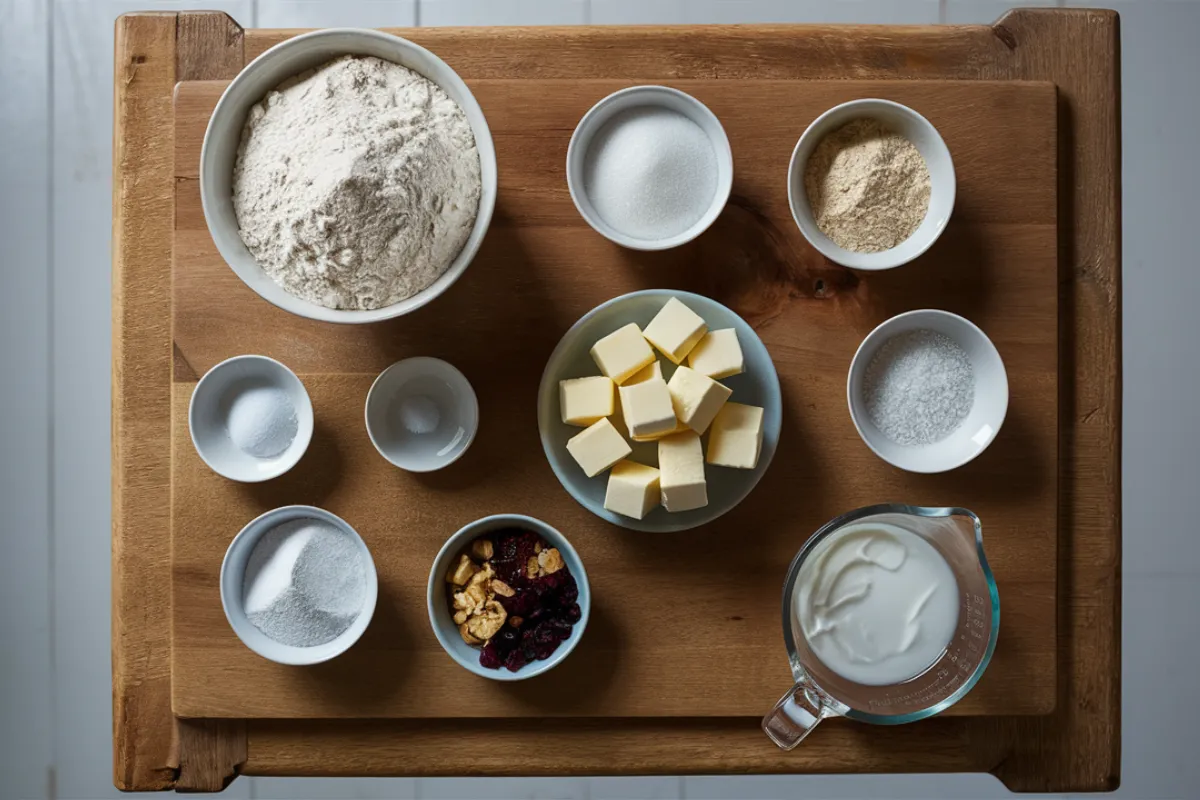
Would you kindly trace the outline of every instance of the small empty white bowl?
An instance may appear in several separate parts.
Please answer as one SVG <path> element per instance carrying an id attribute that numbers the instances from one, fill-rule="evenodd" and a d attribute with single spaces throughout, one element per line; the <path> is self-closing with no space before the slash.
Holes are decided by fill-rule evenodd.
<path id="1" fill-rule="evenodd" d="M 310 442 L 313 429 L 313 411 L 310 398 L 302 383 L 292 370 L 276 360 L 261 355 L 241 355 L 226 360 L 216 365 L 205 374 L 194 389 L 189 406 L 189 429 L 194 446 L 204 462 L 217 473 L 231 480 L 243 482 L 261 482 L 280 476 L 292 468 L 304 454 Z M 284 392 L 290 400 L 297 418 L 297 432 L 290 445 L 282 452 L 270 458 L 259 458 L 243 451 L 229 438 L 228 419 L 232 405 L 242 392 L 265 387 L 275 388 Z"/>
<path id="2" fill-rule="evenodd" d="M 841 104 L 825 112 L 809 125 L 795 146 L 788 169 L 788 200 L 794 220 L 809 243 L 828 259 L 849 268 L 872 271 L 891 269 L 912 261 L 931 247 L 946 227 L 954 206 L 956 194 L 956 177 L 950 152 L 936 128 L 923 116 L 909 107 L 885 99 L 861 99 Z M 825 136 L 852 121 L 861 118 L 874 118 L 912 142 L 925 160 L 931 179 L 930 204 L 924 220 L 908 239 L 890 249 L 873 253 L 854 252 L 837 245 L 817 227 L 804 185 L 805 172 L 810 155 Z"/>
<path id="3" fill-rule="evenodd" d="M 366 400 L 365 417 L 368 434 L 378 452 L 393 465 L 411 472 L 431 472 L 442 468 L 459 459 L 469 447 L 477 433 L 479 410 L 476 394 L 465 376 L 451 364 L 437 358 L 417 357 L 397 362 L 382 372 L 372 385 Z"/>
<path id="4" fill-rule="evenodd" d="M 580 120 L 569 142 L 566 167 L 569 192 L 578 211 L 592 228 L 618 245 L 636 250 L 655 251 L 676 247 L 694 239 L 710 227 L 724 209 L 731 191 L 733 172 L 732 152 L 728 138 L 717 116 L 697 99 L 677 89 L 654 85 L 633 86 L 613 93 L 596 103 Z M 707 135 L 716 156 L 716 187 L 710 207 L 690 228 L 676 235 L 659 239 L 646 239 L 628 235 L 612 227 L 597 212 L 588 196 L 585 175 L 587 154 L 594 138 L 614 116 L 630 109 L 656 107 L 677 112 L 695 122 Z"/>
<path id="5" fill-rule="evenodd" d="M 893 317 L 876 327 L 861 343 L 851 363 L 847 383 L 847 396 L 851 417 L 860 436 L 870 449 L 890 464 L 910 472 L 935 473 L 951 470 L 969 462 L 985 450 L 998 433 L 1006 416 L 1009 392 L 1006 370 L 996 347 L 980 328 L 961 316 L 941 310 L 926 309 L 907 312 Z M 882 346 L 894 336 L 916 330 L 930 330 L 946 336 L 964 350 L 970 360 L 974 379 L 974 399 L 972 407 L 963 421 L 947 438 L 926 445 L 901 445 L 885 436 L 871 419 L 863 394 L 864 379 L 871 361 Z"/>
<path id="6" fill-rule="evenodd" d="M 255 653 L 278 663 L 290 665 L 307 665 L 325 662 L 348 650 L 361 636 L 369 625 L 377 602 L 378 590 L 378 576 L 372 556 L 361 536 L 344 520 L 328 511 L 314 507 L 297 505 L 278 508 L 264 513 L 247 524 L 233 539 L 223 560 L 220 575 L 220 594 L 226 617 L 238 638 Z M 245 572 L 251 554 L 261 537 L 277 526 L 297 519 L 314 519 L 332 526 L 351 538 L 358 546 L 366 582 L 364 602 L 359 614 L 346 630 L 332 640 L 320 645 L 302 647 L 281 643 L 267 636 L 248 619 L 243 605 Z"/>

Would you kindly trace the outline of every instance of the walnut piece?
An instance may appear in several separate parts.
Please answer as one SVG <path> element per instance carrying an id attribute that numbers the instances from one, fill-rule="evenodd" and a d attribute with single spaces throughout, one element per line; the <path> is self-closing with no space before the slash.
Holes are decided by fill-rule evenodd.
<path id="1" fill-rule="evenodd" d="M 465 623 L 469 616 L 470 612 L 465 610 L 459 610 L 454 613 L 453 618 L 455 624 L 458 625 Z"/>
<path id="2" fill-rule="evenodd" d="M 466 554 L 462 554 L 458 562 L 455 563 L 449 571 L 446 577 L 447 582 L 459 586 L 466 584 L 471 577 L 476 574 L 479 569 Z"/>
<path id="3" fill-rule="evenodd" d="M 468 623 L 465 622 L 459 625 L 460 634 L 463 640 L 469 645 L 478 645 L 483 643 L 483 641 L 471 633 L 468 626 Z"/>
<path id="4" fill-rule="evenodd" d="M 491 540 L 485 539 L 476 539 L 471 546 L 471 554 L 477 559 L 482 562 L 486 562 L 492 558 L 494 554 L 494 546 Z"/>
<path id="5" fill-rule="evenodd" d="M 551 548 L 542 552 L 538 555 L 538 562 L 541 572 L 545 574 L 552 574 L 564 568 L 565 564 L 560 552 L 557 548 Z"/>
<path id="6" fill-rule="evenodd" d="M 473 616 L 466 621 L 466 631 L 477 639 L 485 641 L 491 638 L 500 631 L 507 617 L 507 612 L 496 600 L 489 600 L 480 614 Z"/>
<path id="7" fill-rule="evenodd" d="M 516 593 L 514 589 L 504 582 L 494 577 L 490 582 L 490 589 L 492 593 L 505 597 L 513 597 Z"/>
<path id="8" fill-rule="evenodd" d="M 533 578 L 538 577 L 540 570 L 537 556 L 531 556 L 528 560 L 526 568 L 526 573 L 529 578 Z"/>

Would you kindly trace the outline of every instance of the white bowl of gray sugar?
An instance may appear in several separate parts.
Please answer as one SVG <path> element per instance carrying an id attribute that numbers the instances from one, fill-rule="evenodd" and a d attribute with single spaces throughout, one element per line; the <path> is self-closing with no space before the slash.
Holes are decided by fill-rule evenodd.
<path id="1" fill-rule="evenodd" d="M 465 271 L 479 249 L 491 221 L 497 193 L 497 166 L 493 141 L 483 112 L 465 83 L 450 66 L 429 51 L 405 39 L 375 30 L 339 28 L 313 31 L 286 40 L 259 55 L 234 78 L 217 103 L 204 136 L 200 165 L 201 200 L 207 225 L 219 253 L 245 284 L 268 302 L 299 316 L 333 323 L 369 323 L 401 316 L 420 308 L 447 290 Z M 442 273 L 416 293 L 378 308 L 329 307 L 284 289 L 258 261 L 241 234 L 234 196 L 234 174 L 248 114 L 286 81 L 346 55 L 377 58 L 407 68 L 431 82 L 463 110 L 478 156 L 479 197 L 473 224 L 460 249 Z M 384 207 L 366 211 L 370 203 L 395 203 L 402 195 L 421 205 L 430 193 L 425 185 L 413 191 L 403 181 L 384 194 L 375 190 L 342 192 L 364 214 L 372 213 L 381 223 L 395 223 L 402 215 Z M 368 236 L 364 229 L 332 233 L 365 250 L 374 238 L 403 253 L 411 252 L 383 229 Z M 434 257 L 420 267 L 407 265 L 414 289 L 438 269 L 428 263 L 444 264 L 454 247 L 444 243 L 433 248 Z M 319 205 L 303 223 L 335 231 L 346 222 L 337 216 L 344 206 Z M 355 181 L 391 172 L 391 167 L 366 172 L 358 162 L 347 172 Z M 447 176 L 444 169 L 442 181 L 451 197 L 457 197 L 453 188 L 463 183 L 456 171 Z M 342 153 L 333 145 L 328 156 L 316 160 L 317 165 L 334 165 Z M 317 287 L 328 265 L 306 267 Z M 309 241 L 298 238 L 287 252 L 303 253 Z M 300 217 L 287 224 L 282 219 L 276 229 L 300 230 Z M 409 158 L 407 162 L 422 175 L 422 158 Z M 368 258 L 347 248 L 347 258 Z M 280 170 L 290 170 L 297 159 L 286 161 Z M 437 202 L 439 212 L 456 204 Z M 274 195 L 266 193 L 263 202 L 271 206 Z M 331 130 L 347 130 L 349 126 L 331 125 Z M 363 144 L 370 151 L 375 137 Z M 465 231 L 465 219 L 455 224 Z M 321 174 L 317 183 L 329 176 Z"/>
<path id="2" fill-rule="evenodd" d="M 938 473 L 961 467 L 982 453 L 997 436 L 1007 413 L 1009 390 L 1006 370 L 996 346 L 980 328 L 961 316 L 943 310 L 925 309 L 902 313 L 877 326 L 861 343 L 851 362 L 847 382 L 847 398 L 851 417 L 861 438 L 876 455 L 896 467 L 916 473 Z"/>
<path id="3" fill-rule="evenodd" d="M 236 635 L 251 650 L 269 660 L 288 665 L 309 665 L 325 662 L 345 652 L 359 639 L 370 624 L 378 597 L 378 576 L 370 553 L 362 537 L 343 519 L 325 510 L 309 506 L 286 506 L 264 513 L 246 525 L 232 541 L 223 560 L 220 576 L 221 601 L 227 618 Z"/>

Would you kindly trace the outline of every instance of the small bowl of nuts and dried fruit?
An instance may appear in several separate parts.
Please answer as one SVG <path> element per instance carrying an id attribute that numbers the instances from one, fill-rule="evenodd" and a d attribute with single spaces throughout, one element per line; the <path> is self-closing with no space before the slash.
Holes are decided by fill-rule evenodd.
<path id="1" fill-rule="evenodd" d="M 460 529 L 444 544 L 434 561 L 428 581 L 427 606 L 434 633 L 450 657 L 474 674 L 496 680 L 522 680 L 544 673 L 565 659 L 581 638 L 589 617 L 590 591 L 586 572 L 576 551 L 560 532 L 543 522 L 524 515 L 504 514 L 482 518 Z"/>

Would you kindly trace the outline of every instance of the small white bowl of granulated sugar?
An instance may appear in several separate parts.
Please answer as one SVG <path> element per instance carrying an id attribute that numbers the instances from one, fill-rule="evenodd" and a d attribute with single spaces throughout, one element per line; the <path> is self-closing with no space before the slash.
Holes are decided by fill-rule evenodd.
<path id="1" fill-rule="evenodd" d="M 885 270 L 908 263 L 928 250 L 944 231 L 955 205 L 956 177 L 950 152 L 937 130 L 926 118 L 909 107 L 885 99 L 862 99 L 841 104 L 820 115 L 806 129 L 795 146 L 788 171 L 788 198 L 794 220 L 809 243 L 831 261 L 858 270 Z"/>
<path id="2" fill-rule="evenodd" d="M 321 663 L 342 654 L 360 638 L 372 619 L 378 596 L 378 578 L 373 559 L 362 537 L 345 520 L 325 510 L 309 506 L 286 506 L 269 511 L 247 524 L 231 542 L 220 569 L 220 594 L 226 617 L 237 636 L 246 646 L 263 657 L 282 664 L 305 665 Z"/>
<path id="3" fill-rule="evenodd" d="M 847 386 L 849 410 L 856 429 L 867 446 L 881 458 L 899 468 L 917 473 L 938 473 L 962 466 L 983 452 L 998 434 L 1007 413 L 1009 391 L 1005 366 L 995 346 L 980 328 L 957 314 L 927 308 L 900 314 L 879 325 L 861 343 L 850 365 Z"/>

